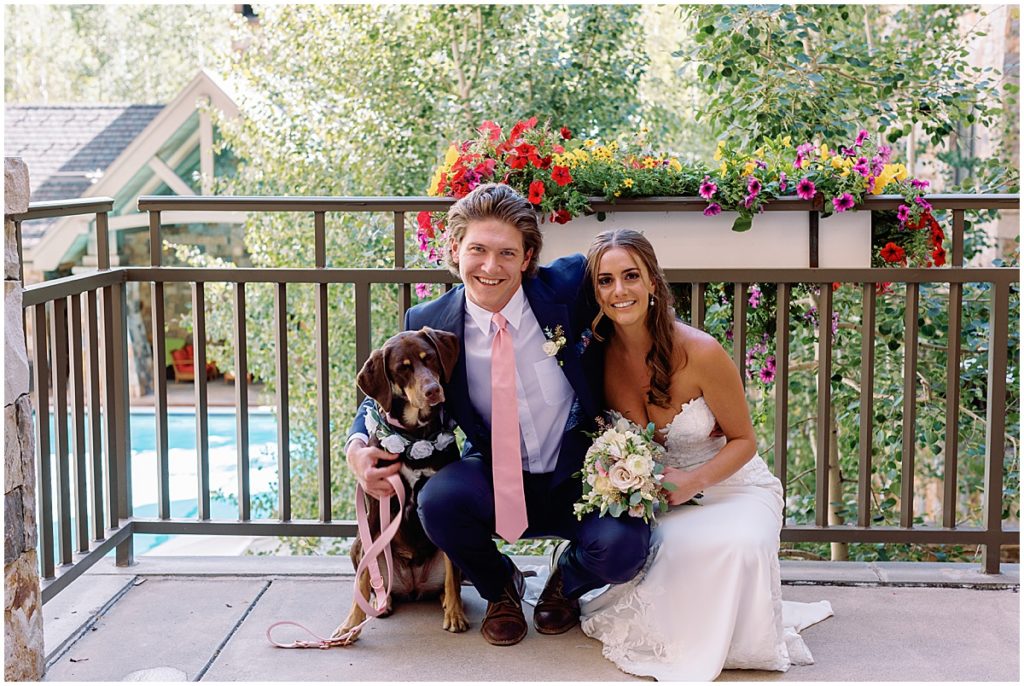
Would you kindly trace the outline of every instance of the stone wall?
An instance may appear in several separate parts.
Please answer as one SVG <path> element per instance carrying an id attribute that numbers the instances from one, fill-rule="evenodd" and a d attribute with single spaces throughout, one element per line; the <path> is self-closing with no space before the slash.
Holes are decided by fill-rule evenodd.
<path id="1" fill-rule="evenodd" d="M 27 211 L 29 196 L 28 169 L 20 158 L 5 158 L 5 251 L 5 357 L 5 433 L 5 500 L 4 507 L 5 555 L 5 681 L 39 681 L 44 672 L 43 618 L 37 555 L 37 528 L 35 518 L 36 485 L 29 367 L 22 318 L 22 287 L 15 226 L 9 215 Z"/>

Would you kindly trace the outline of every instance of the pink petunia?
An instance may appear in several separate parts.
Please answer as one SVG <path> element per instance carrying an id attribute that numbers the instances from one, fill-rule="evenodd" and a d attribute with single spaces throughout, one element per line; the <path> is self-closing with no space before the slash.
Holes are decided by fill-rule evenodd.
<path id="1" fill-rule="evenodd" d="M 703 212 L 704 215 L 709 217 L 717 215 L 721 213 L 721 206 L 717 203 L 712 203 L 707 206 Z"/>
<path id="2" fill-rule="evenodd" d="M 781 172 L 779 178 L 779 188 L 780 192 L 785 192 L 787 185 L 787 177 L 785 172 Z"/>
<path id="3" fill-rule="evenodd" d="M 709 176 L 705 176 L 699 190 L 699 195 L 705 199 L 710 200 L 718 190 L 717 185 L 711 181 Z"/>
<path id="4" fill-rule="evenodd" d="M 911 213 L 911 208 L 905 204 L 901 204 L 897 210 L 897 218 L 901 224 L 905 224 L 910 217 Z"/>
<path id="5" fill-rule="evenodd" d="M 855 204 L 853 196 L 849 193 L 844 193 L 843 195 L 833 199 L 832 201 L 836 212 L 844 212 L 853 208 Z"/>
<path id="6" fill-rule="evenodd" d="M 816 191 L 815 184 L 809 179 L 805 177 L 800 180 L 797 185 L 797 194 L 801 199 L 810 200 L 814 198 Z"/>
<path id="7" fill-rule="evenodd" d="M 855 144 L 858 147 L 862 145 L 869 135 L 867 130 L 863 129 L 858 132 Z"/>
<path id="8" fill-rule="evenodd" d="M 417 295 L 420 299 L 424 299 L 430 297 L 432 291 L 431 284 L 423 283 L 416 283 L 415 286 L 415 290 Z"/>
<path id="9" fill-rule="evenodd" d="M 775 370 L 767 367 L 763 367 L 760 369 L 759 376 L 761 381 L 766 384 L 774 382 L 775 376 Z"/>

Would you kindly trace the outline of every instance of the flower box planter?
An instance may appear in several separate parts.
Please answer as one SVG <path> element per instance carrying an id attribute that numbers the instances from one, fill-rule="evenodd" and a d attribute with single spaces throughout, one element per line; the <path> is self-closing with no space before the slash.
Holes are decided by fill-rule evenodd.
<path id="1" fill-rule="evenodd" d="M 548 221 L 541 225 L 544 241 L 541 257 L 543 263 L 576 252 L 586 253 L 596 233 L 615 228 L 633 228 L 641 231 L 652 242 L 662 268 L 808 268 L 810 247 L 809 211 L 765 211 L 756 216 L 750 231 L 734 233 L 731 229 L 737 213 L 725 212 L 709 218 L 697 211 L 621 211 L 578 217 L 563 225 Z M 849 211 L 818 219 L 818 267 L 861 268 L 871 266 L 871 211 Z"/>

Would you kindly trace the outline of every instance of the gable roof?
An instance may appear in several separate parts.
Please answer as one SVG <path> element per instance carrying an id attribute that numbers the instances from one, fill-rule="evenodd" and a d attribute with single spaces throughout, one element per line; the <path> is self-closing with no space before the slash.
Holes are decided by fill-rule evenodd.
<path id="1" fill-rule="evenodd" d="M 96 160 L 97 166 L 110 155 L 98 178 L 75 177 L 61 173 L 61 168 L 42 179 L 47 169 L 45 161 L 39 173 L 28 155 L 15 152 L 8 133 L 5 137 L 5 155 L 22 156 L 28 166 L 32 193 L 31 200 L 60 199 L 107 196 L 115 198 L 139 171 L 145 169 L 160 149 L 197 111 L 199 104 L 205 102 L 228 117 L 237 116 L 237 106 L 218 78 L 205 70 L 201 70 L 168 105 L 90 105 L 68 106 L 64 114 L 51 114 L 54 125 L 45 135 L 39 133 L 38 149 L 60 149 L 64 144 L 60 140 L 67 135 L 60 126 L 77 132 L 80 125 L 68 123 L 72 114 L 82 114 L 96 131 L 92 139 L 79 147 L 64 163 L 65 170 L 81 174 Z M 44 271 L 54 269 L 61 261 L 78 236 L 88 233 L 90 220 L 86 217 L 65 217 L 32 229 L 29 221 L 22 225 L 26 264 L 32 262 L 37 269 Z M 55 198 L 37 196 L 36 189 L 59 191 Z M 47 188 L 47 179 L 56 176 L 62 185 L 53 180 Z M 111 128 L 120 132 L 117 136 L 105 132 Z M 20 140 L 30 139 L 26 134 Z"/>
<path id="2" fill-rule="evenodd" d="M 80 197 L 164 107 L 160 105 L 5 105 L 4 155 L 23 158 L 30 171 L 31 197 L 33 201 L 61 200 Z"/>

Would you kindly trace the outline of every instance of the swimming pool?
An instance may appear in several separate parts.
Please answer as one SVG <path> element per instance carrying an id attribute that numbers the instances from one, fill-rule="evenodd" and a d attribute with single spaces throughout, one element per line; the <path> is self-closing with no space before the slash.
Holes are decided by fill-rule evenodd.
<path id="1" fill-rule="evenodd" d="M 195 412 L 190 408 L 172 408 L 167 413 L 170 513 L 172 518 L 194 519 L 198 512 L 198 462 L 196 422 Z M 234 408 L 210 408 L 208 415 L 209 468 L 211 499 L 211 518 L 217 520 L 238 520 L 238 501 L 236 414 Z M 138 517 L 158 517 L 158 494 L 156 436 L 156 420 L 153 408 L 133 408 L 129 417 L 133 514 Z M 277 479 L 277 424 L 275 414 L 266 410 L 250 410 L 248 425 L 249 433 L 250 491 L 253 496 L 269 492 Z M 136 534 L 134 538 L 135 554 L 143 554 L 177 536 L 170 535 Z M 51 416 L 50 434 L 53 447 L 55 432 Z M 55 457 L 52 453 L 51 469 L 55 469 Z"/>

